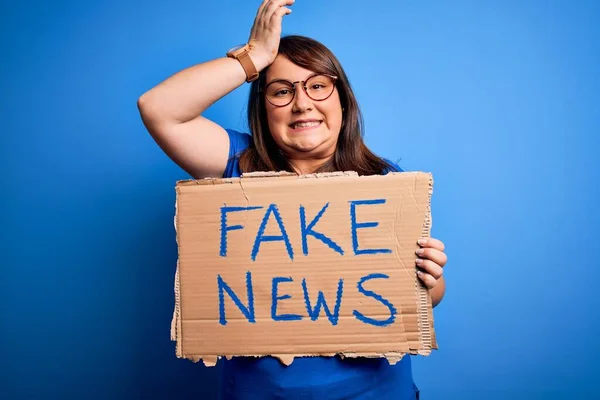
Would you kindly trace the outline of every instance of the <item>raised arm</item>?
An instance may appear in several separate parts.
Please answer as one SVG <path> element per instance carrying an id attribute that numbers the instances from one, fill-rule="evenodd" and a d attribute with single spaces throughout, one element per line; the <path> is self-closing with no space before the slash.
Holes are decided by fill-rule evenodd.
<path id="1" fill-rule="evenodd" d="M 156 142 L 171 159 L 194 178 L 221 177 L 226 167 L 229 150 L 229 137 L 222 127 L 202 116 L 203 112 L 215 102 L 246 82 L 246 73 L 240 62 L 234 58 L 224 57 L 190 67 L 175 74 L 142 95 L 138 100 L 138 108 L 146 128 Z M 272 63 L 276 56 L 281 34 L 282 17 L 292 11 L 284 6 L 293 4 L 294 0 L 264 0 L 258 10 L 248 44 L 250 58 L 259 72 Z"/>

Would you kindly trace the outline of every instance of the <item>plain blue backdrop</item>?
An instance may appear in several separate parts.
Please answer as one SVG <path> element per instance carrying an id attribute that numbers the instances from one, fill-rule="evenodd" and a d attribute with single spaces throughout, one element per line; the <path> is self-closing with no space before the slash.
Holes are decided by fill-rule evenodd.
<path id="1" fill-rule="evenodd" d="M 434 174 L 433 234 L 447 244 L 447 296 L 434 313 L 440 349 L 428 358 L 414 357 L 414 375 L 425 399 L 588 399 L 599 397 L 598 239 L 600 216 L 598 209 L 600 102 L 600 3 L 595 1 L 402 1 L 386 2 L 298 0 L 284 23 L 284 33 L 312 36 L 331 48 L 345 67 L 365 115 L 367 144 L 380 155 L 398 161 L 404 169 L 430 171 Z M 190 178 L 162 153 L 144 129 L 136 107 L 137 97 L 154 85 L 187 66 L 221 56 L 233 45 L 246 41 L 259 1 L 60 1 L 3 1 L 0 11 L 0 98 L 2 166 L 2 231 L 0 298 L 2 322 L 0 333 L 0 398 L 179 398 L 213 398 L 216 369 L 176 358 L 169 336 L 176 257 L 173 222 L 176 180 Z M 208 110 L 205 115 L 226 127 L 245 130 L 246 84 Z"/>

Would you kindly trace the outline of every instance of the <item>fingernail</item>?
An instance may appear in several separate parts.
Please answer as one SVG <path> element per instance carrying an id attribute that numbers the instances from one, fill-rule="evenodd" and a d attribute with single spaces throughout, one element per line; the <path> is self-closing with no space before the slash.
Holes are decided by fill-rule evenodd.
<path id="1" fill-rule="evenodd" d="M 418 244 L 422 246 L 426 244 L 427 243 L 427 239 L 419 239 L 418 242 Z"/>
<path id="2" fill-rule="evenodd" d="M 423 272 L 419 270 L 417 270 L 417 274 L 418 276 L 422 276 L 423 274 Z"/>
<path id="3" fill-rule="evenodd" d="M 421 265 L 423 263 L 423 259 L 418 258 L 417 257 L 416 262 L 417 265 Z"/>
<path id="4" fill-rule="evenodd" d="M 416 249 L 416 254 L 419 255 L 423 255 L 424 253 L 424 249 L 418 249 L 417 251 Z"/>

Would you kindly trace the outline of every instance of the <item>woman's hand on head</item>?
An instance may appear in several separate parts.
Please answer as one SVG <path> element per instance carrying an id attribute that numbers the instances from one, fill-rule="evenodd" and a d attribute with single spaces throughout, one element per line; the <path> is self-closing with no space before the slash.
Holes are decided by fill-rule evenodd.
<path id="1" fill-rule="evenodd" d="M 285 7 L 293 4 L 295 0 L 264 0 L 258 10 L 251 32 L 248 44 L 250 48 L 250 55 L 258 70 L 261 71 L 272 63 L 275 59 L 277 55 L 282 31 L 282 22 L 283 16 L 291 13 L 291 9 Z"/>

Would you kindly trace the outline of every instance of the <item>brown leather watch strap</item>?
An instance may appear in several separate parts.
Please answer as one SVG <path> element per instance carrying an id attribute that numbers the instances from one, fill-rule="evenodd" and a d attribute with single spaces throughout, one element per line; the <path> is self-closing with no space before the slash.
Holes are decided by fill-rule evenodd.
<path id="1" fill-rule="evenodd" d="M 251 82 L 257 79 L 259 75 L 253 62 L 250 57 L 248 52 L 246 51 L 240 54 L 237 58 L 241 64 L 246 73 L 247 78 L 245 82 Z"/>

